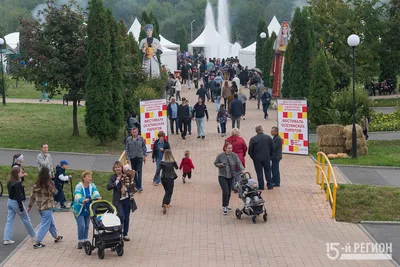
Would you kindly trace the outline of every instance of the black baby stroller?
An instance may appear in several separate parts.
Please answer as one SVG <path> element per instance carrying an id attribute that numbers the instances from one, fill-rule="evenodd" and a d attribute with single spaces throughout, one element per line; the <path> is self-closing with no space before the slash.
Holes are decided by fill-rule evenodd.
<path id="1" fill-rule="evenodd" d="M 249 100 L 253 99 L 251 98 L 257 99 L 257 89 L 255 85 L 251 85 L 249 89 L 250 93 L 249 96 Z"/>
<path id="2" fill-rule="evenodd" d="M 240 219 L 243 213 L 249 216 L 252 216 L 252 221 L 255 225 L 256 219 L 258 215 L 263 214 L 263 218 L 264 222 L 267 222 L 267 213 L 265 205 L 265 201 L 262 199 L 260 190 L 259 192 L 258 188 L 252 188 L 247 185 L 249 180 L 252 179 L 250 173 L 246 172 L 248 173 L 243 174 L 240 181 L 236 183 L 235 188 L 237 190 L 239 198 L 243 201 L 244 205 L 242 209 L 236 209 L 235 213 L 237 218 Z"/>
<path id="3" fill-rule="evenodd" d="M 105 253 L 105 249 L 109 247 L 112 251 L 116 251 L 118 256 L 122 256 L 124 253 L 124 244 L 122 232 L 122 225 L 119 219 L 116 215 L 116 209 L 110 202 L 103 200 L 95 201 L 90 205 L 90 214 L 91 220 L 93 224 L 93 233 L 92 244 L 90 241 L 86 241 L 83 245 L 87 255 L 91 255 L 92 251 L 96 248 L 98 249 L 98 256 L 100 259 L 104 259 Z M 111 216 L 111 223 L 105 220 L 103 225 L 103 218 L 105 219 L 106 215 L 109 219 Z"/>

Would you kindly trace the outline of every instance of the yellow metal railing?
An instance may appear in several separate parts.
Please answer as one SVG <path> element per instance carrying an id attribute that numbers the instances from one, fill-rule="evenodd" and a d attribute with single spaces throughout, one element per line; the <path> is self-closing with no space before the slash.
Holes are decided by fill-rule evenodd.
<path id="1" fill-rule="evenodd" d="M 127 163 L 126 156 L 126 152 L 124 151 L 121 155 L 119 159 L 120 162 L 123 162 L 124 165 L 128 164 Z"/>
<path id="2" fill-rule="evenodd" d="M 333 168 L 326 154 L 322 152 L 318 152 L 317 157 L 317 165 L 315 165 L 316 171 L 316 184 L 321 186 L 321 190 L 325 190 L 326 194 L 326 201 L 330 200 L 332 211 L 332 218 L 335 218 L 336 212 L 336 195 L 338 186 L 337 183 Z M 333 191 L 331 188 L 331 176 L 332 177 Z M 327 166 L 327 171 L 326 169 Z"/>

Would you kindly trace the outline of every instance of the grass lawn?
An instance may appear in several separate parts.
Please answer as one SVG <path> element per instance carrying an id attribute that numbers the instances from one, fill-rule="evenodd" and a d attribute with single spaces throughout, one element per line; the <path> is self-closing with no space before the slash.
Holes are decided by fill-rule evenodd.
<path id="1" fill-rule="evenodd" d="M 388 141 L 368 141 L 369 154 L 365 156 L 360 156 L 356 159 L 349 158 L 347 159 L 330 159 L 331 163 L 336 164 L 360 165 L 373 166 L 389 166 L 400 167 L 400 140 L 392 140 Z M 310 143 L 310 154 L 317 158 L 317 143 Z"/>
<path id="2" fill-rule="evenodd" d="M 104 154 L 121 154 L 124 148 L 121 143 L 123 139 L 123 133 L 122 128 L 119 139 L 106 146 L 100 146 L 98 141 L 87 137 L 84 120 L 85 107 L 78 107 L 78 121 L 80 136 L 78 137 L 72 136 L 72 106 L 65 106 L 54 104 L 45 105 L 37 104 L 24 104 L 10 103 L 5 106 L 0 106 L 0 147 L 8 148 L 32 149 L 37 150 L 41 143 L 45 141 L 49 143 L 50 151 L 74 152 Z"/>
<path id="3" fill-rule="evenodd" d="M 400 188 L 379 186 L 360 185 L 348 184 L 340 184 L 337 193 L 337 202 L 336 219 L 339 221 L 357 223 L 361 221 L 400 221 Z"/>
<path id="4" fill-rule="evenodd" d="M 106 188 L 111 173 L 105 172 L 101 172 L 93 171 L 93 176 L 92 174 L 93 182 L 99 190 L 100 193 L 103 198 L 110 201 L 112 200 L 112 191 L 108 191 Z M 28 195 L 30 195 L 31 189 L 32 184 L 36 182 L 38 171 L 38 169 L 34 167 L 24 167 L 25 172 L 29 175 L 25 179 L 24 185 Z M 6 187 L 7 181 L 7 177 L 10 171 L 10 166 L 0 166 L 0 181 L 2 182 L 4 189 L 4 194 L 9 194 Z M 80 180 L 80 176 L 83 171 L 81 170 L 67 170 L 65 174 L 73 176 L 73 182 L 72 184 L 74 189 L 76 185 Z M 70 184 L 64 184 L 64 192 L 66 195 L 67 202 L 71 200 L 71 193 Z"/>
<path id="5" fill-rule="evenodd" d="M 16 80 L 13 79 L 5 85 L 8 87 L 6 95 L 9 98 L 16 98 L 39 99 L 41 95 L 41 91 L 37 91 L 33 84 L 23 81 L 19 81 L 18 84 L 18 88 L 16 88 Z M 56 95 L 51 98 L 53 99 L 62 99 L 62 95 Z"/>
<path id="6" fill-rule="evenodd" d="M 396 97 L 398 98 L 379 99 L 374 99 L 373 102 L 374 106 L 379 107 L 390 107 L 398 105 L 400 105 L 400 97 Z"/>

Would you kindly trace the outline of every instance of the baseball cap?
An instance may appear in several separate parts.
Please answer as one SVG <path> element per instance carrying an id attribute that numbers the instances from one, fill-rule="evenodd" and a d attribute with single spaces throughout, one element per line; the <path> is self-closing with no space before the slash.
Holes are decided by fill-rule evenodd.
<path id="1" fill-rule="evenodd" d="M 60 163 L 60 165 L 70 165 L 70 163 L 68 161 L 64 160 L 63 159 Z"/>

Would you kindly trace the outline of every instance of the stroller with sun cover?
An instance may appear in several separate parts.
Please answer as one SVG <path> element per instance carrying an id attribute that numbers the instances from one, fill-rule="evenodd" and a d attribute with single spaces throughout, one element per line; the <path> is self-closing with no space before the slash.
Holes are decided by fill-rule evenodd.
<path id="1" fill-rule="evenodd" d="M 243 201 L 244 204 L 242 209 L 236 209 L 235 214 L 238 219 L 240 219 L 243 213 L 249 216 L 252 216 L 252 221 L 255 225 L 256 219 L 258 215 L 263 214 L 263 218 L 264 222 L 267 222 L 267 213 L 265 205 L 265 201 L 262 199 L 260 190 L 258 192 L 258 186 L 256 181 L 252 179 L 250 173 L 246 172 L 248 173 L 243 174 L 240 181 L 236 183 L 234 188 L 237 190 L 239 198 Z"/>
<path id="2" fill-rule="evenodd" d="M 92 242 L 87 241 L 83 244 L 85 251 L 86 255 L 91 255 L 92 251 L 97 248 L 98 256 L 100 259 L 104 259 L 105 253 L 105 249 L 109 247 L 112 251 L 116 251 L 118 256 L 122 256 L 124 253 L 124 244 L 122 232 L 122 226 L 119 218 L 116 214 L 116 209 L 110 202 L 103 200 L 99 200 L 93 202 L 90 206 L 90 217 L 93 224 L 93 235 Z"/>

